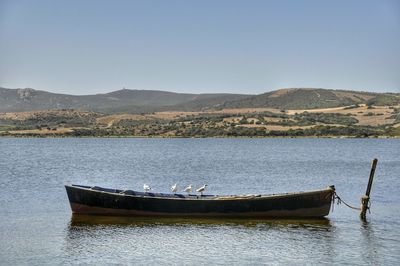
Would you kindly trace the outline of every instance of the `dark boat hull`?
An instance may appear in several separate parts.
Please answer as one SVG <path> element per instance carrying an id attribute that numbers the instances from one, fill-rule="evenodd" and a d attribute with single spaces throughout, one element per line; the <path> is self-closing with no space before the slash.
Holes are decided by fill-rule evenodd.
<path id="1" fill-rule="evenodd" d="M 227 196 L 223 197 L 213 196 L 198 197 L 194 196 L 188 197 L 160 196 L 149 193 L 149 194 L 134 192 L 127 194 L 119 190 L 105 189 L 96 187 L 95 189 L 83 186 L 71 185 L 66 187 L 71 207 L 73 213 L 78 214 L 104 215 L 125 216 L 152 216 L 187 217 L 265 217 L 272 218 L 323 217 L 328 215 L 330 210 L 334 189 L 330 188 L 322 190 L 306 192 L 275 195 L 257 196 Z"/>

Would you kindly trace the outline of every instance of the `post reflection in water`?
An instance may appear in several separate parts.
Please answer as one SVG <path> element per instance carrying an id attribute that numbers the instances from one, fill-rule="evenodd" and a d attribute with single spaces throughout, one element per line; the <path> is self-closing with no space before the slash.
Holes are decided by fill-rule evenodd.
<path id="1" fill-rule="evenodd" d="M 374 255 L 376 252 L 375 246 L 371 243 L 376 240 L 375 239 L 373 227 L 371 225 L 368 221 L 361 221 L 360 229 L 361 237 L 362 235 L 361 240 L 363 243 L 364 250 L 362 250 L 362 254 L 368 262 L 372 264 L 373 265 L 378 265 L 380 264 L 378 258 Z"/>

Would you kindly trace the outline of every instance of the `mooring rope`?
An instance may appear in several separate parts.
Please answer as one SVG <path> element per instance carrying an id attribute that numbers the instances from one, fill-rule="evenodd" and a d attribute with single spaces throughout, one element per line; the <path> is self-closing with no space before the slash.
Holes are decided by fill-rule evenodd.
<path id="1" fill-rule="evenodd" d="M 352 206 L 351 205 L 347 203 L 338 196 L 336 192 L 334 192 L 333 199 L 332 207 L 332 211 L 333 211 L 333 207 L 335 202 L 335 199 L 337 199 L 337 205 L 341 204 L 342 203 L 348 207 L 355 210 L 361 210 L 361 208 L 359 208 Z M 371 205 L 369 201 L 368 211 L 369 209 L 370 211 L 370 205 Z"/>

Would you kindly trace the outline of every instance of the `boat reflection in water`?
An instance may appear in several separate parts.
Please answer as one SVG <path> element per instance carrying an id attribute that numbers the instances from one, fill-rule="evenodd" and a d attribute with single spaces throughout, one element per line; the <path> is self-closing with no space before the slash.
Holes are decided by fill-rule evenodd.
<path id="1" fill-rule="evenodd" d="M 247 227 L 264 226 L 273 227 L 278 226 L 293 228 L 297 227 L 315 229 L 330 229 L 331 225 L 330 220 L 326 218 L 310 219 L 260 219 L 238 218 L 193 218 L 171 217 L 137 217 L 115 216 L 81 215 L 83 214 L 72 214 L 70 225 L 71 227 L 100 226 L 114 225 L 123 226 L 142 227 L 149 226 L 231 226 L 243 226 Z"/>
<path id="2" fill-rule="evenodd" d="M 261 254 L 263 261 L 277 261 L 286 257 L 278 255 L 286 252 L 286 256 L 294 255 L 299 250 L 306 248 L 308 254 L 329 254 L 327 263 L 332 262 L 329 258 L 335 258 L 336 251 L 335 240 L 336 228 L 329 219 L 275 219 L 231 218 L 217 218 L 147 217 L 122 217 L 73 214 L 66 230 L 64 248 L 69 258 L 80 259 L 91 264 L 98 264 L 99 261 L 106 264 L 115 264 L 115 259 L 109 254 L 116 254 L 127 264 L 156 264 L 167 265 L 174 264 L 189 265 L 198 264 L 199 259 L 204 264 L 213 264 L 217 261 L 226 262 L 228 257 L 230 264 L 242 265 L 255 264 L 261 261 L 259 257 L 254 258 L 254 254 Z"/>

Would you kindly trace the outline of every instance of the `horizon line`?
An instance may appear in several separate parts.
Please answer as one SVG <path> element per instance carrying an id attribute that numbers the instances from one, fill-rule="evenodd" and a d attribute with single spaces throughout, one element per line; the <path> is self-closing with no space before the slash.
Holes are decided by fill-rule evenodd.
<path id="1" fill-rule="evenodd" d="M 66 92 L 55 92 L 51 90 L 34 88 L 30 87 L 22 87 L 8 88 L 1 85 L 0 84 L 0 88 L 13 90 L 26 89 L 31 89 L 37 91 L 48 92 L 48 93 L 65 95 L 76 96 L 91 96 L 96 95 L 109 94 L 115 92 L 124 90 L 135 91 L 148 91 L 167 92 L 179 94 L 192 94 L 196 95 L 209 94 L 222 94 L 243 95 L 247 95 L 252 96 L 259 95 L 270 92 L 282 90 L 308 89 L 312 90 L 319 89 L 326 90 L 345 91 L 349 91 L 369 93 L 378 93 L 382 94 L 391 93 L 400 93 L 400 90 L 396 92 L 397 91 L 387 91 L 379 92 L 379 90 L 373 90 L 353 89 L 335 88 L 313 87 L 302 86 L 290 87 L 283 87 L 275 89 L 268 90 L 262 91 L 264 92 L 254 94 L 248 93 L 221 92 L 217 91 L 212 93 L 206 92 L 200 92 L 196 93 L 192 92 L 184 92 L 172 90 L 149 89 L 131 88 L 123 87 L 119 89 L 106 92 L 102 92 L 89 94 L 74 94 Z"/>

